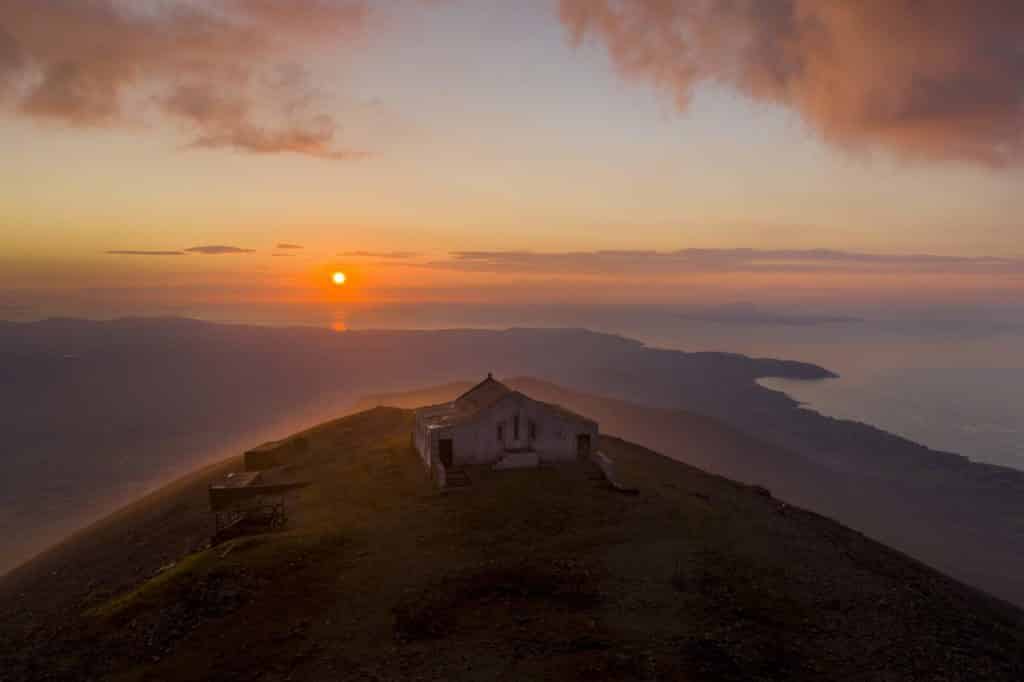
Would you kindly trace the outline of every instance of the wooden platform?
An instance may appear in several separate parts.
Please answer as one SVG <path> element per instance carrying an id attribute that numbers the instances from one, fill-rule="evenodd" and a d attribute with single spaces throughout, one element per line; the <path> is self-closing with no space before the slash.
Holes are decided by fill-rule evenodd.
<path id="1" fill-rule="evenodd" d="M 279 528 L 287 523 L 286 497 L 288 493 L 306 487 L 310 482 L 296 479 L 285 468 L 258 472 L 234 472 L 208 487 L 209 502 L 215 525 L 213 541 L 217 543 L 229 537 Z"/>

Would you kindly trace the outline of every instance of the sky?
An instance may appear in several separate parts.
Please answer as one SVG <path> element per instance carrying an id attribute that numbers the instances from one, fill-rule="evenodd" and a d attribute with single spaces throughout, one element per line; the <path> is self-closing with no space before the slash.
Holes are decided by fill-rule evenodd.
<path id="1" fill-rule="evenodd" d="M 762 0 L 309 0 L 6 0 L 0 14 L 0 319 L 186 312 L 211 305 L 359 305 L 396 302 L 758 302 L 828 306 L 883 301 L 990 305 L 1019 302 L 1024 291 L 1024 52 L 1020 44 L 1024 7 L 1015 0 Z M 336 270 L 349 276 L 341 288 L 330 281 Z"/>

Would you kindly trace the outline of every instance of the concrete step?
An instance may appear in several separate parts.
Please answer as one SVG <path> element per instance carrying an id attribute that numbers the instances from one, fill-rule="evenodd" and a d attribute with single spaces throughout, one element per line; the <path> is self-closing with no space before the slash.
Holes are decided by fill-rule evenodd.
<path id="1" fill-rule="evenodd" d="M 447 472 L 446 473 L 446 487 L 450 488 L 455 487 L 462 487 L 469 486 L 471 483 L 469 476 L 466 472 L 459 470 L 452 470 Z"/>

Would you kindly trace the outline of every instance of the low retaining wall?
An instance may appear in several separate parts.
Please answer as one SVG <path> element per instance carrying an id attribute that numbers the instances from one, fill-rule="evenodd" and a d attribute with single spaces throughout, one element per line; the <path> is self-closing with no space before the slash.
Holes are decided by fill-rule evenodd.
<path id="1" fill-rule="evenodd" d="M 540 456 L 535 452 L 508 453 L 492 467 L 495 470 L 522 469 L 523 468 L 537 468 L 540 464 Z"/>

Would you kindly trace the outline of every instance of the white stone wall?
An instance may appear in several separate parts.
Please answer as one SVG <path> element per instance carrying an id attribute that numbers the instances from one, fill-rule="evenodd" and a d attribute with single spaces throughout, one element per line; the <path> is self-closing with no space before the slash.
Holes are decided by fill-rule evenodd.
<path id="1" fill-rule="evenodd" d="M 421 458 L 428 473 L 437 483 L 440 487 L 444 487 L 446 482 L 446 473 L 438 457 L 438 440 L 442 437 L 449 437 L 449 431 L 444 429 L 429 428 L 427 423 L 418 418 L 413 431 L 414 446 Z"/>
<path id="2" fill-rule="evenodd" d="M 429 432 L 425 423 L 418 415 L 413 434 L 414 446 L 429 471 L 431 467 L 431 463 L 429 443 Z"/>
<path id="3" fill-rule="evenodd" d="M 590 434 L 592 450 L 596 449 L 598 433 L 596 425 L 588 421 L 571 417 L 520 395 L 512 394 L 481 414 L 475 420 L 451 428 L 454 448 L 454 462 L 456 466 L 468 464 L 491 464 L 499 461 L 510 451 L 533 449 L 542 462 L 570 461 L 577 457 L 577 435 Z M 536 425 L 535 439 L 530 440 L 530 422 Z M 517 440 L 514 425 L 516 414 L 520 422 Z M 503 426 L 503 439 L 498 439 L 498 424 Z"/>

